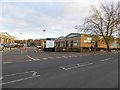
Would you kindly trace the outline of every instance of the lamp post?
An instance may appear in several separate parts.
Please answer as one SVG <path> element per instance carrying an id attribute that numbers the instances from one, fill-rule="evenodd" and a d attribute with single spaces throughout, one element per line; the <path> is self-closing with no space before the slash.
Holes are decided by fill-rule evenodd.
<path id="1" fill-rule="evenodd" d="M 43 30 L 43 40 L 42 45 L 43 43 L 42 47 L 43 45 L 43 51 L 45 47 L 45 40 L 44 42 L 45 36 L 45 30 Z"/>
<path id="2" fill-rule="evenodd" d="M 43 38 L 46 38 L 44 37 L 45 35 L 45 30 L 43 30 Z"/>
<path id="3" fill-rule="evenodd" d="M 22 37 L 22 33 L 20 31 L 20 38 Z M 20 39 L 20 44 L 22 43 L 22 39 Z"/>

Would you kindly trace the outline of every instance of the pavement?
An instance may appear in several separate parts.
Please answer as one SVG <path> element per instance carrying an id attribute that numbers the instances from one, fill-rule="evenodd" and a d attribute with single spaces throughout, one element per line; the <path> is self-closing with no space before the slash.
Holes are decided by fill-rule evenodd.
<path id="1" fill-rule="evenodd" d="M 118 88 L 118 53 L 77 53 L 71 52 L 73 53 L 67 52 L 42 52 L 35 48 L 28 48 L 26 49 L 22 48 L 20 49 L 12 50 L 11 52 L 7 53 L 4 52 L 2 61 L 3 65 L 2 64 L 3 75 L 0 80 L 2 80 L 2 83 L 0 83 L 3 87 L 4 88 Z"/>

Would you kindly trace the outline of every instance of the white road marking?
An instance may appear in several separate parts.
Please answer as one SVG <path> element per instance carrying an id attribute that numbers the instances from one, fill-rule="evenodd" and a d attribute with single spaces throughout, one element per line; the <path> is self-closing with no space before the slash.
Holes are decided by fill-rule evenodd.
<path id="1" fill-rule="evenodd" d="M 68 70 L 63 67 L 60 67 L 64 70 Z"/>
<path id="2" fill-rule="evenodd" d="M 33 73 L 31 77 L 28 77 L 15 80 L 7 82 L 1 83 L 0 84 L 1 85 L 12 83 L 21 81 L 33 78 L 41 76 L 36 74 L 38 73 L 35 71 L 29 71 L 27 72 L 17 73 L 8 75 L 4 75 L 1 79 L 3 79 L 3 77 L 15 76 L 16 75 L 29 73 Z"/>
<path id="3" fill-rule="evenodd" d="M 73 56 L 69 56 L 67 57 L 71 57 Z"/>
<path id="4" fill-rule="evenodd" d="M 34 61 L 37 61 L 41 59 L 35 58 Z"/>
<path id="5" fill-rule="evenodd" d="M 55 57 L 59 59 L 59 58 L 63 58 L 61 57 Z"/>
<path id="6" fill-rule="evenodd" d="M 49 58 L 42 58 L 43 60 L 47 60 Z"/>
<path id="7" fill-rule="evenodd" d="M 49 57 L 47 58 L 53 59 L 55 57 Z"/>
<path id="8" fill-rule="evenodd" d="M 31 75 L 34 77 L 36 76 L 37 72 L 35 72 Z"/>
<path id="9" fill-rule="evenodd" d="M 108 59 L 99 60 L 102 61 L 107 61 L 113 58 L 106 58 Z"/>
<path id="10" fill-rule="evenodd" d="M 27 55 L 26 54 L 27 57 L 33 60 L 41 60 L 37 58 L 32 58 L 31 56 Z"/>
<path id="11" fill-rule="evenodd" d="M 16 75 L 29 73 L 34 73 L 36 71 L 28 71 L 28 72 L 16 73 L 15 74 L 3 75 L 3 77 L 11 76 L 15 76 Z"/>
<path id="12" fill-rule="evenodd" d="M 31 60 L 25 60 L 28 61 L 33 61 Z"/>
<path id="13" fill-rule="evenodd" d="M 66 56 L 62 56 L 62 58 L 69 58 Z"/>
<path id="14" fill-rule="evenodd" d="M 14 63 L 12 62 L 3 62 L 3 64 Z"/>
<path id="15" fill-rule="evenodd" d="M 40 75 L 36 75 L 36 76 L 33 77 L 33 76 L 25 78 L 20 79 L 7 82 L 3 83 L 0 83 L 0 85 L 8 84 L 21 81 L 33 78 L 40 77 Z"/>
<path id="16" fill-rule="evenodd" d="M 64 70 L 68 70 L 81 67 L 93 64 L 94 63 L 90 63 L 86 62 L 86 63 L 74 64 L 69 65 L 65 66 L 60 67 Z M 69 67 L 70 66 L 72 67 Z"/>
<path id="17" fill-rule="evenodd" d="M 69 64 L 71 65 L 61 66 L 63 67 L 67 67 L 76 65 L 78 64 Z"/>

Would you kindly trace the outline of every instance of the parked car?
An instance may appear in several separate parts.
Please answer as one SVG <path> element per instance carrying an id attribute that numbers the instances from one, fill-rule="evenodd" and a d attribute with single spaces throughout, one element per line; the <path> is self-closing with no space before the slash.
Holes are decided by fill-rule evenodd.
<path id="1" fill-rule="evenodd" d="M 16 47 L 15 44 L 11 44 L 10 46 L 11 48 L 15 48 Z"/>
<path id="2" fill-rule="evenodd" d="M 23 47 L 25 45 L 21 44 L 18 43 L 16 46 L 17 47 Z"/>
<path id="3" fill-rule="evenodd" d="M 0 45 L 0 51 L 3 51 L 4 49 L 4 47 L 1 43 Z"/>
<path id="4" fill-rule="evenodd" d="M 37 45 L 36 47 L 39 49 L 41 49 L 41 46 Z"/>
<path id="5" fill-rule="evenodd" d="M 8 48 L 10 47 L 10 44 L 5 44 L 4 46 Z"/>

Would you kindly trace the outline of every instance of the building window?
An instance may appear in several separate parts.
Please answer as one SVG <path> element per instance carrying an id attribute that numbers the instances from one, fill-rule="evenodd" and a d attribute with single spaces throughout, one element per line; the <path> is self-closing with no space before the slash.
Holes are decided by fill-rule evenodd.
<path id="1" fill-rule="evenodd" d="M 7 44 L 7 38 L 4 38 L 4 43 Z"/>
<path id="2" fill-rule="evenodd" d="M 73 41 L 71 41 L 71 47 L 73 47 Z"/>
<path id="3" fill-rule="evenodd" d="M 68 41 L 66 41 L 66 47 L 68 47 Z"/>
<path id="4" fill-rule="evenodd" d="M 73 46 L 79 46 L 79 40 L 74 40 L 73 42 Z"/>
<path id="5" fill-rule="evenodd" d="M 58 47 L 60 47 L 60 42 L 58 42 Z"/>
<path id="6" fill-rule="evenodd" d="M 63 42 L 60 42 L 60 47 L 63 47 Z"/>
<path id="7" fill-rule="evenodd" d="M 11 39 L 9 39 L 9 43 L 11 43 Z"/>
<path id="8" fill-rule="evenodd" d="M 65 42 L 63 42 L 63 46 L 65 49 Z"/>
<path id="9" fill-rule="evenodd" d="M 68 41 L 68 45 L 70 49 L 71 46 L 71 41 Z"/>

